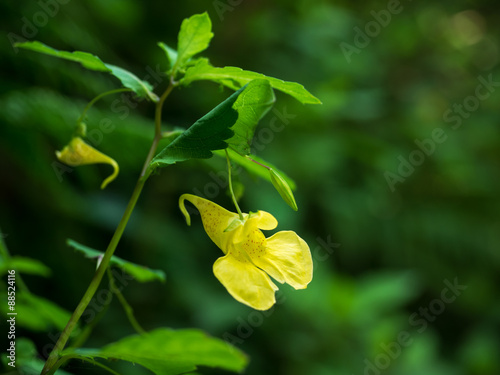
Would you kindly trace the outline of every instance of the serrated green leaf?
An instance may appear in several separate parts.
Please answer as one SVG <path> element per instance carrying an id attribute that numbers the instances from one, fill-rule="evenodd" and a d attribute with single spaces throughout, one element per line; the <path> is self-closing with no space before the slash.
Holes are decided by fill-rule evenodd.
<path id="1" fill-rule="evenodd" d="M 76 62 L 80 63 L 84 67 L 91 70 L 110 73 L 121 81 L 123 86 L 130 89 L 141 97 L 147 98 L 153 101 L 159 101 L 158 97 L 152 91 L 152 85 L 149 83 L 140 79 L 132 73 L 122 68 L 109 64 L 104 63 L 99 57 L 86 52 L 78 51 L 70 52 L 57 50 L 42 43 L 37 41 L 27 41 L 29 42 L 18 43 L 14 46 L 21 48 Z"/>
<path id="2" fill-rule="evenodd" d="M 8 269 L 15 269 L 17 272 L 22 273 L 47 277 L 51 274 L 51 270 L 41 262 L 37 260 L 31 258 L 15 256 L 7 260 L 8 261 L 0 263 L 0 276 L 6 274 Z"/>
<path id="3" fill-rule="evenodd" d="M 211 30 L 212 24 L 207 12 L 195 15 L 183 20 L 178 37 L 177 59 L 173 70 L 182 69 L 189 59 L 198 53 L 206 49 L 208 46 L 213 36 Z"/>
<path id="4" fill-rule="evenodd" d="M 161 270 L 154 270 L 122 259 L 116 256 L 112 256 L 109 264 L 119 268 L 131 275 L 139 282 L 147 282 L 155 280 L 166 281 L 166 274 Z M 104 253 L 93 249 L 68 238 L 67 245 L 84 254 L 87 258 L 96 259 L 103 257 Z"/>
<path id="5" fill-rule="evenodd" d="M 238 113 L 238 118 L 235 125 L 231 128 L 234 132 L 234 136 L 227 140 L 229 147 L 241 154 L 246 155 L 250 154 L 250 146 L 254 135 L 255 129 L 258 123 L 272 107 L 275 102 L 275 96 L 268 80 L 259 80 L 250 81 L 244 91 L 240 94 L 233 107 Z"/>
<path id="6" fill-rule="evenodd" d="M 254 79 L 264 79 L 268 80 L 272 87 L 285 93 L 293 97 L 304 104 L 321 104 L 321 101 L 310 93 L 301 85 L 297 83 L 284 81 L 276 78 L 266 76 L 262 74 L 241 69 L 242 68 L 228 66 L 221 68 L 212 66 L 207 59 L 199 59 L 195 65 L 190 67 L 186 71 L 185 75 L 179 82 L 184 85 L 189 85 L 191 82 L 199 80 L 209 80 L 226 86 L 232 89 L 238 89 Z"/>
<path id="7" fill-rule="evenodd" d="M 118 359 L 141 365 L 159 375 L 175 375 L 196 370 L 197 366 L 207 366 L 231 371 L 240 372 L 247 366 L 248 359 L 242 352 L 219 339 L 208 336 L 203 332 L 195 329 L 175 330 L 160 328 L 143 335 L 133 335 L 99 349 L 67 349 L 61 355 L 76 356 L 91 358 Z"/>
<path id="8" fill-rule="evenodd" d="M 214 150 L 219 150 L 227 148 L 227 140 L 235 134 L 230 128 L 236 123 L 238 116 L 238 112 L 233 108 L 233 104 L 244 89 L 244 87 L 233 94 L 207 114 L 197 121 L 161 151 L 150 163 L 150 171 L 154 170 L 156 167 L 168 165 L 194 158 L 199 158 L 204 159 L 212 157 Z"/>
<path id="9" fill-rule="evenodd" d="M 268 169 L 263 167 L 256 163 L 249 160 L 252 159 L 271 168 L 280 174 L 292 190 L 296 190 L 296 185 L 294 181 L 282 171 L 274 165 L 254 155 L 249 155 L 247 157 L 240 155 L 229 148 L 228 149 L 229 155 L 231 160 L 246 169 L 249 173 L 261 178 L 272 183 Z M 214 151 L 214 154 L 221 157 L 225 159 L 226 156 L 224 151 Z"/>
<path id="10" fill-rule="evenodd" d="M 169 64 L 170 69 L 172 69 L 177 61 L 178 55 L 177 51 L 166 44 L 162 42 L 158 42 L 158 46 L 163 49 L 166 54 Z"/>
<path id="11" fill-rule="evenodd" d="M 229 146 L 241 154 L 250 154 L 250 144 L 259 120 L 267 113 L 274 103 L 275 99 L 273 91 L 267 80 L 254 80 L 236 92 L 206 115 L 200 119 L 163 149 L 152 161 L 150 165 L 150 170 L 163 165 L 168 165 L 194 158 L 209 158 L 213 155 L 212 151 L 224 149 Z"/>

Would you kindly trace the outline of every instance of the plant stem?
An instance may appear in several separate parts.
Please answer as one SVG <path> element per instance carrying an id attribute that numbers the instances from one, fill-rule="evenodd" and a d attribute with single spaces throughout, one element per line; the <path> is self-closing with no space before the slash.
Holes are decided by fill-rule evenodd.
<path id="1" fill-rule="evenodd" d="M 85 119 L 87 111 L 99 100 L 105 96 L 110 95 L 117 93 L 124 92 L 128 92 L 132 91 L 131 89 L 127 88 L 119 88 L 121 89 L 116 89 L 105 92 L 97 96 L 93 99 L 87 104 L 79 118 L 77 119 L 77 123 L 81 122 Z"/>
<path id="2" fill-rule="evenodd" d="M 73 313 L 50 354 L 41 373 L 43 375 L 52 375 L 55 371 L 54 366 L 57 362 L 73 330 L 76 326 L 78 321 L 92 299 L 105 273 L 114 252 L 120 240 L 147 179 L 146 173 L 150 163 L 155 153 L 159 142 L 162 136 L 161 131 L 161 117 L 162 107 L 165 100 L 176 85 L 171 78 L 170 83 L 166 90 L 156 104 L 155 117 L 155 135 L 140 175 L 124 213 L 119 223 L 107 248 L 100 264 L 84 295 Z"/>
<path id="3" fill-rule="evenodd" d="M 173 89 L 179 84 L 174 81 L 172 77 L 171 77 L 169 85 L 166 90 L 162 95 L 156 105 L 155 116 L 155 136 L 151 147 L 147 157 L 147 161 L 144 165 L 140 175 L 139 182 L 141 179 L 146 180 L 148 177 L 147 173 L 149 165 L 155 154 L 158 144 L 162 138 L 161 123 L 161 117 L 162 107 L 164 102 Z"/>
<path id="4" fill-rule="evenodd" d="M 115 371 L 101 363 L 93 359 L 91 359 L 84 357 L 76 355 L 70 355 L 72 354 L 64 356 L 55 364 L 55 370 L 62 366 L 68 361 L 72 359 L 77 359 L 88 362 L 94 365 L 102 368 L 111 373 L 116 375 L 120 375 L 119 373 Z"/>
<path id="5" fill-rule="evenodd" d="M 74 312 L 55 345 L 42 371 L 42 375 L 47 374 L 52 374 L 51 369 L 59 358 L 60 353 L 64 348 L 73 330 L 76 326 L 78 321 L 88 305 L 91 301 L 105 273 L 110 260 L 116 248 L 142 190 L 145 180 L 139 179 L 132 194 L 132 196 L 127 206 L 120 222 L 110 242 L 99 267 L 94 275 L 89 286 Z"/>
<path id="6" fill-rule="evenodd" d="M 237 202 L 233 189 L 232 184 L 232 180 L 231 171 L 232 169 L 230 160 L 229 155 L 227 149 L 225 149 L 226 156 L 228 167 L 228 175 L 229 187 L 232 199 L 235 206 L 239 215 L 240 220 L 244 221 L 244 218 L 241 210 Z"/>
<path id="7" fill-rule="evenodd" d="M 104 307 L 89 323 L 89 324 L 84 327 L 79 335 L 72 341 L 71 346 L 73 348 L 78 348 L 84 345 L 90 335 L 95 327 L 97 325 L 108 310 L 109 306 L 110 307 L 112 296 L 108 304 L 107 302 Z"/>
<path id="8" fill-rule="evenodd" d="M 265 168 L 265 169 L 269 170 L 273 169 L 271 167 L 267 166 L 264 164 L 253 159 L 247 155 L 244 157 L 246 158 L 252 162 L 257 164 Z"/>
<path id="9" fill-rule="evenodd" d="M 110 282 L 110 287 L 112 291 L 117 297 L 121 304 L 132 326 L 136 331 L 138 333 L 142 335 L 146 333 L 146 332 L 141 326 L 136 319 L 133 312 L 133 308 L 127 302 L 120 290 L 116 285 L 114 278 L 111 272 L 109 266 L 107 271 Z"/>

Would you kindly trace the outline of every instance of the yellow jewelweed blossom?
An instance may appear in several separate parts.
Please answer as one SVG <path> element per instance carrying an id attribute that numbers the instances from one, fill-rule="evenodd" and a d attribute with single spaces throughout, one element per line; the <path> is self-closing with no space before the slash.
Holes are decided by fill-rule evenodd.
<path id="1" fill-rule="evenodd" d="M 102 153 L 83 141 L 80 137 L 73 137 L 69 144 L 64 147 L 62 151 L 56 151 L 56 155 L 59 161 L 71 166 L 76 166 L 101 163 L 108 164 L 114 167 L 114 171 L 110 176 L 105 179 L 101 185 L 101 189 L 105 189 L 106 185 L 115 179 L 119 172 L 119 167 L 116 161 L 108 156 Z"/>
<path id="2" fill-rule="evenodd" d="M 270 276 L 280 283 L 287 283 L 296 289 L 305 289 L 312 278 L 313 265 L 310 250 L 306 242 L 293 231 L 281 231 L 266 239 L 261 230 L 271 230 L 277 227 L 277 220 L 269 213 L 262 211 L 256 213 L 244 214 L 241 221 L 238 214 L 229 211 L 210 201 L 191 194 L 185 194 L 180 197 L 179 206 L 186 218 L 187 224 L 190 225 L 190 217 L 185 206 L 185 200 L 189 201 L 197 208 L 200 213 L 205 230 L 213 242 L 226 254 L 215 261 L 213 268 L 214 274 L 236 300 L 258 310 L 266 310 L 272 307 L 276 301 L 275 292 L 279 288 L 271 281 Z"/>

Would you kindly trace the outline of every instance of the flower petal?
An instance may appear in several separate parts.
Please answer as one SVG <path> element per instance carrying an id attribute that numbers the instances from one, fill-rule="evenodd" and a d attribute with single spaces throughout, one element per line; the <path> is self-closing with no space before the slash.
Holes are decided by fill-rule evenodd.
<path id="1" fill-rule="evenodd" d="M 259 256 L 255 256 L 255 252 L 250 252 L 249 255 L 254 264 L 265 271 L 272 277 L 282 284 L 284 281 L 296 289 L 304 289 L 312 279 L 313 265 L 310 250 L 306 242 L 293 231 L 281 231 L 268 238 L 265 243 L 265 249 L 260 249 Z"/>
<path id="2" fill-rule="evenodd" d="M 183 194 L 179 199 L 179 206 L 186 218 L 188 225 L 190 225 L 190 217 L 184 205 L 184 201 L 186 200 L 192 203 L 198 210 L 200 212 L 205 230 L 213 242 L 226 254 L 229 245 L 229 241 L 239 229 L 238 227 L 230 231 L 225 232 L 229 225 L 233 223 L 235 219 L 238 219 L 238 214 L 231 212 L 212 202 L 203 198 L 189 194 Z"/>
<path id="3" fill-rule="evenodd" d="M 277 227 L 278 223 L 274 216 L 267 212 L 263 211 L 257 211 L 259 212 L 249 214 L 247 219 L 248 223 L 247 225 L 255 225 L 259 228 L 265 230 L 271 230 Z"/>
<path id="4" fill-rule="evenodd" d="M 236 258 L 233 254 L 229 253 L 225 256 L 220 258 L 214 263 L 213 268 L 214 274 L 227 290 L 236 300 L 249 306 L 257 310 L 267 310 L 275 304 L 275 291 L 278 289 L 265 272 L 257 268 L 249 261 L 240 257 Z"/>
<path id="5" fill-rule="evenodd" d="M 56 151 L 56 155 L 59 160 L 64 163 L 71 166 L 76 166 L 101 163 L 108 164 L 114 167 L 114 171 L 110 176 L 105 179 L 101 185 L 101 189 L 105 189 L 106 185 L 115 179 L 119 171 L 119 167 L 116 161 L 108 156 L 102 153 L 83 141 L 80 137 L 75 137 L 60 151 Z"/>

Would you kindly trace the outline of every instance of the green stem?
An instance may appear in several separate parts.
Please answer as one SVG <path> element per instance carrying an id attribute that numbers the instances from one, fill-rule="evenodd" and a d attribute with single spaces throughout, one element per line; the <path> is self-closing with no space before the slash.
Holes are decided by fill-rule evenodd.
<path id="1" fill-rule="evenodd" d="M 120 375 L 120 374 L 109 367 L 97 361 L 93 360 L 92 360 L 78 356 L 79 357 L 74 357 L 88 362 L 96 366 L 100 367 L 114 375 Z"/>
<path id="2" fill-rule="evenodd" d="M 76 326 L 78 321 L 92 299 L 99 286 L 113 254 L 123 233 L 127 223 L 143 188 L 145 180 L 139 179 L 132 194 L 132 196 L 127 206 L 120 222 L 110 242 L 99 267 L 96 272 L 89 286 L 77 307 L 74 311 L 62 333 L 55 345 L 42 371 L 42 375 L 47 374 L 52 374 L 52 368 L 59 358 L 61 352 L 64 348 L 72 332 Z"/>
<path id="3" fill-rule="evenodd" d="M 110 282 L 110 287 L 112 291 L 117 297 L 121 304 L 132 326 L 136 331 L 138 333 L 142 335 L 146 333 L 146 332 L 141 326 L 136 319 L 134 315 L 132 307 L 128 303 L 123 295 L 119 289 L 116 285 L 114 278 L 109 267 L 108 267 L 107 271 Z"/>
<path id="4" fill-rule="evenodd" d="M 247 155 L 245 157 L 252 162 L 257 164 L 263 167 L 268 170 L 271 170 L 272 168 L 268 166 L 267 166 L 264 164 L 253 159 Z"/>
<path id="5" fill-rule="evenodd" d="M 229 188 L 233 202 L 239 215 L 240 220 L 244 221 L 244 218 L 241 210 L 238 204 L 233 190 L 231 173 L 232 169 L 230 160 L 229 155 L 227 149 L 225 149 L 226 156 L 228 167 L 228 176 Z"/>
<path id="6" fill-rule="evenodd" d="M 271 170 L 272 168 L 256 160 L 252 159 L 249 155 L 245 155 L 232 148 L 230 148 L 230 150 L 242 157 L 243 157 L 254 163 L 255 163 L 260 166 L 268 170 Z M 226 151 L 227 153 L 227 148 Z"/>
<path id="7" fill-rule="evenodd" d="M 68 361 L 72 359 L 77 359 L 88 362 L 94 365 L 102 368 L 111 373 L 116 375 L 120 375 L 119 373 L 99 362 L 95 360 L 84 357 L 79 355 L 70 354 L 62 357 L 61 358 L 54 366 L 55 370 L 56 370 L 66 363 Z"/>
<path id="8" fill-rule="evenodd" d="M 128 92 L 132 91 L 131 89 L 127 88 L 119 88 L 121 89 L 116 89 L 105 92 L 100 94 L 93 99 L 87 104 L 79 118 L 78 117 L 77 122 L 78 124 L 84 120 L 88 111 L 97 101 L 106 96 L 122 92 Z"/>
<path id="9" fill-rule="evenodd" d="M 95 316 L 89 324 L 84 327 L 79 335 L 72 341 L 71 346 L 73 348 L 78 348 L 84 345 L 91 333 L 95 327 L 101 320 L 107 311 L 111 302 L 110 299 L 109 303 L 105 304 L 104 308 Z"/>
<path id="10" fill-rule="evenodd" d="M 161 131 L 161 114 L 163 103 L 175 86 L 175 83 L 171 80 L 170 84 L 159 100 L 156 104 L 155 117 L 155 135 L 140 175 L 128 204 L 122 217 L 107 248 L 100 264 L 84 295 L 66 325 L 48 358 L 42 371 L 41 375 L 52 375 L 55 371 L 54 366 L 57 362 L 72 332 L 76 326 L 81 316 L 91 301 L 105 273 L 114 252 L 121 238 L 147 179 L 146 173 L 150 163 L 155 153 L 159 142 L 162 136 Z M 95 102 L 97 98 L 92 101 Z"/>
<path id="11" fill-rule="evenodd" d="M 143 168 L 141 172 L 139 180 L 146 180 L 149 176 L 149 165 L 155 154 L 158 144 L 163 137 L 161 129 L 161 123 L 162 107 L 164 102 L 173 89 L 179 84 L 173 81 L 173 78 L 171 78 L 169 86 L 166 90 L 162 95 L 156 105 L 155 116 L 155 136 L 151 147 L 147 157 L 148 162 L 144 164 Z"/>

